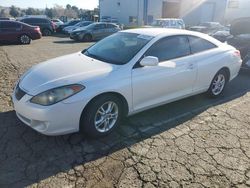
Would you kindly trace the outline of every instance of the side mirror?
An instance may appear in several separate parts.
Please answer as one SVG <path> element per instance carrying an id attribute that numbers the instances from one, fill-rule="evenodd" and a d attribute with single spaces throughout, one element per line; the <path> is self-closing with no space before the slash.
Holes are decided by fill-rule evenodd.
<path id="1" fill-rule="evenodd" d="M 151 56 L 146 56 L 148 57 L 144 57 L 140 62 L 140 65 L 143 66 L 157 66 L 159 63 L 159 59 L 157 57 Z"/>

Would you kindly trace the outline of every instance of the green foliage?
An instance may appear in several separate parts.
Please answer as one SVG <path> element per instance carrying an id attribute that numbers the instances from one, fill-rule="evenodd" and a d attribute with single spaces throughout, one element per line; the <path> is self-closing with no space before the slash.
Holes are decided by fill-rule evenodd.
<path id="1" fill-rule="evenodd" d="M 10 10 L 9 14 L 13 17 L 17 17 L 21 14 L 20 13 L 17 7 L 16 7 L 12 5 L 10 8 Z"/>
<path id="2" fill-rule="evenodd" d="M 26 15 L 45 15 L 50 18 L 59 18 L 63 16 L 69 18 L 69 19 L 74 18 L 83 18 L 88 20 L 92 20 L 93 19 L 93 15 L 99 15 L 99 9 L 89 10 L 84 10 L 73 5 L 67 4 L 65 7 L 55 4 L 54 7 L 50 8 L 41 9 L 37 9 L 30 7 L 26 9 L 21 9 L 12 5 L 10 8 L 11 9 L 1 9 L 0 7 L 0 16 L 3 17 L 10 17 L 8 16 L 16 17 L 20 17 Z"/>

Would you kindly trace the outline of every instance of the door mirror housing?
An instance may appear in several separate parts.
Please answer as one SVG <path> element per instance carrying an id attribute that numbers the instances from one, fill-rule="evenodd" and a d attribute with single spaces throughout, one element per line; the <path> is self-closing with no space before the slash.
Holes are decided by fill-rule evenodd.
<path id="1" fill-rule="evenodd" d="M 157 57 L 151 56 L 146 56 L 148 57 L 144 57 L 140 62 L 140 65 L 143 66 L 157 66 L 159 63 L 159 59 Z"/>

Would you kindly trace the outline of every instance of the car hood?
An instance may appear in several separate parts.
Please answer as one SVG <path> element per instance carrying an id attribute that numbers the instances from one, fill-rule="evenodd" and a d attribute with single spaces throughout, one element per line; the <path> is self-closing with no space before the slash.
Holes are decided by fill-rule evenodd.
<path id="1" fill-rule="evenodd" d="M 79 83 L 83 84 L 89 80 L 98 79 L 102 79 L 107 76 L 112 72 L 116 70 L 120 66 L 110 64 L 100 61 L 91 58 L 84 55 L 80 52 L 76 53 L 49 60 L 43 63 L 37 65 L 32 68 L 20 78 L 19 86 L 24 90 L 30 95 L 36 95 L 49 89 L 66 85 L 74 84 Z"/>

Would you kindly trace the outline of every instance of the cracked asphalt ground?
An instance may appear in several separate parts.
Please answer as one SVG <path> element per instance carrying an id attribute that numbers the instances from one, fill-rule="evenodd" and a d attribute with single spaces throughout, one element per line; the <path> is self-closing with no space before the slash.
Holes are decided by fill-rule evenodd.
<path id="1" fill-rule="evenodd" d="M 204 94 L 196 96 L 153 109 L 125 119 L 117 130 L 107 137 L 95 140 L 89 139 L 78 133 L 55 137 L 48 137 L 37 133 L 22 123 L 16 118 L 11 102 L 10 97 L 14 83 L 21 74 L 33 65 L 50 58 L 78 51 L 90 45 L 85 43 L 73 43 L 66 38 L 46 37 L 27 46 L 15 45 L 0 46 L 0 141 L 0 187 L 122 187 L 126 188 L 135 187 L 250 187 L 250 77 L 250 73 L 241 73 L 226 89 L 224 96 L 218 99 L 208 99 Z"/>

